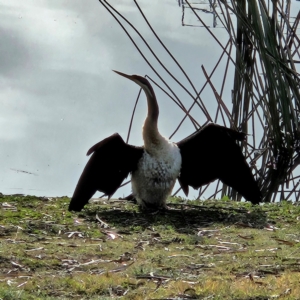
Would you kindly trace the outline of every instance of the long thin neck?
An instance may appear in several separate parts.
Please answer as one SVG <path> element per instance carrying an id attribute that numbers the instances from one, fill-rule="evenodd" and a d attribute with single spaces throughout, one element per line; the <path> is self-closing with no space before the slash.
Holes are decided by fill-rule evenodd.
<path id="1" fill-rule="evenodd" d="M 151 87 L 151 90 L 145 89 L 144 90 L 145 93 L 147 98 L 148 110 L 147 116 L 144 123 L 143 130 L 143 137 L 145 149 L 151 152 L 151 149 L 156 146 L 161 142 L 162 137 L 159 132 L 157 126 L 159 113 L 159 109 L 155 95 L 153 90 Z"/>

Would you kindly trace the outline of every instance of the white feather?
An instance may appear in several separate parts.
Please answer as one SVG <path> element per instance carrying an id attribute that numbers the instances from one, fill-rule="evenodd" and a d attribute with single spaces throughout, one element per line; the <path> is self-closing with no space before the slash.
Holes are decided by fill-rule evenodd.
<path id="1" fill-rule="evenodd" d="M 180 151 L 177 145 L 160 136 L 158 144 L 149 149 L 145 150 L 142 157 L 138 163 L 137 170 L 132 173 L 132 188 L 133 194 L 139 204 L 143 207 L 151 206 L 159 208 L 165 207 L 167 198 L 171 193 L 177 178 L 179 176 L 181 165 L 181 156 Z"/>

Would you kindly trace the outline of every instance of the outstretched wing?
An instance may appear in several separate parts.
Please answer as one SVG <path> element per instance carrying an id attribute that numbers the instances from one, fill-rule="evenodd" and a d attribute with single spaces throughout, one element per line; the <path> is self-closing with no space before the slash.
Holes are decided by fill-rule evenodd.
<path id="1" fill-rule="evenodd" d="M 138 162 L 144 151 L 142 147 L 135 147 L 125 143 L 119 134 L 116 133 L 111 136 L 94 145 L 87 153 L 87 155 L 93 153 L 85 167 L 81 175 L 75 190 L 69 206 L 69 211 L 80 211 L 94 194 L 96 191 L 100 191 L 111 197 L 120 186 L 123 181 L 128 175 L 128 174 L 136 169 Z"/>
<path id="2" fill-rule="evenodd" d="M 236 141 L 241 141 L 245 139 L 246 134 L 214 124 L 209 124 L 191 136 L 177 143 L 182 155 L 182 166 L 180 175 L 178 179 L 181 186 L 186 195 L 188 194 L 188 185 L 196 189 L 203 185 L 218 179 L 238 192 L 247 200 L 255 204 L 261 202 L 261 193 L 242 152 Z"/>

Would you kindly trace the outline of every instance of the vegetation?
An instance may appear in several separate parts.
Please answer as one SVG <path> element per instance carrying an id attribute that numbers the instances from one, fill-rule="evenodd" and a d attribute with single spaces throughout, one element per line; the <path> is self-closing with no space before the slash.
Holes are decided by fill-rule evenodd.
<path id="1" fill-rule="evenodd" d="M 118 200 L 98 200 L 87 206 L 83 212 L 77 214 L 66 211 L 70 198 L 42 198 L 18 195 L 0 196 L 0 299 L 109 299 L 121 297 L 123 299 L 293 299 L 299 299 L 300 291 L 300 257 L 299 253 L 300 237 L 300 226 L 299 222 L 300 206 L 296 203 L 284 202 L 253 207 L 248 203 L 231 201 L 227 199 L 206 201 L 188 201 L 178 198 L 169 198 L 169 210 L 165 212 L 149 213 L 141 212 L 135 204 Z"/>
<path id="2" fill-rule="evenodd" d="M 300 42 L 299 35 L 300 12 L 296 12 L 291 9 L 291 1 L 279 0 L 275 1 L 265 0 L 216 0 L 200 1 L 178 0 L 179 4 L 182 8 L 182 24 L 187 32 L 191 26 L 199 29 L 199 48 L 208 41 L 203 41 L 204 31 L 208 32 L 211 38 L 210 43 L 220 49 L 220 56 L 211 57 L 209 65 L 216 63 L 210 71 L 206 61 L 201 62 L 201 53 L 193 65 L 193 72 L 186 70 L 184 65 L 180 65 L 179 61 L 189 61 L 189 57 L 176 57 L 152 27 L 142 6 L 137 0 L 133 0 L 136 7 L 135 13 L 140 15 L 139 21 L 144 20 L 143 26 L 126 17 L 126 12 L 121 11 L 119 6 L 105 0 L 98 0 L 101 4 L 112 16 L 124 31 L 155 75 L 152 81 L 164 92 L 170 103 L 180 107 L 183 112 L 183 119 L 178 121 L 178 125 L 171 136 L 175 134 L 184 121 L 190 121 L 198 129 L 209 122 L 213 122 L 242 131 L 249 134 L 247 141 L 241 145 L 263 194 L 265 202 L 273 202 L 288 199 L 299 200 L 299 175 L 298 166 L 300 162 L 300 107 L 299 46 Z M 241 195 L 221 183 L 217 183 L 212 198 L 227 195 L 236 200 L 241 200 Z M 199 192 L 199 198 L 204 197 L 209 198 L 208 189 L 204 186 Z M 150 32 L 146 34 L 144 29 L 142 34 L 138 28 L 148 28 Z M 202 85 L 196 84 L 203 75 Z M 189 77 L 189 73 L 197 74 L 193 78 Z M 182 52 L 186 51 L 183 43 Z M 228 39 L 224 39 L 227 33 Z"/>

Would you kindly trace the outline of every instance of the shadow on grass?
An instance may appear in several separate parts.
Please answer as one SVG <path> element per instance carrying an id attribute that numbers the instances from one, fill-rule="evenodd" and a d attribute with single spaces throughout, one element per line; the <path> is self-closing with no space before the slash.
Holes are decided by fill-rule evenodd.
<path id="1" fill-rule="evenodd" d="M 209 206 L 200 205 L 180 204 L 168 203 L 169 209 L 167 210 L 150 213 L 139 210 L 137 206 L 128 204 L 125 202 L 112 207 L 108 205 L 104 207 L 92 205 L 87 208 L 79 215 L 89 221 L 96 221 L 96 216 L 105 222 L 116 227 L 130 228 L 138 226 L 143 229 L 154 225 L 171 226 L 177 231 L 183 233 L 189 233 L 200 227 L 207 227 L 217 223 L 228 225 L 238 224 L 245 227 L 262 228 L 266 225 L 267 220 L 266 213 L 262 211 L 260 207 L 242 208 L 237 208 L 222 204 Z"/>

